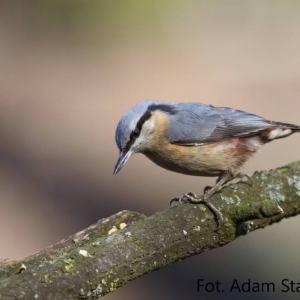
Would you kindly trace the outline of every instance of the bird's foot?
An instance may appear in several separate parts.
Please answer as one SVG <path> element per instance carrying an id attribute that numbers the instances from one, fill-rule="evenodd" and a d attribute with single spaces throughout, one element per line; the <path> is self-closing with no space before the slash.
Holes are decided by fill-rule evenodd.
<path id="1" fill-rule="evenodd" d="M 207 193 L 212 187 L 213 186 L 205 186 L 203 190 L 203 194 Z"/>
<path id="2" fill-rule="evenodd" d="M 224 222 L 223 216 L 222 215 L 220 211 L 209 201 L 210 195 L 206 194 L 202 196 L 198 196 L 192 192 L 191 192 L 183 194 L 179 197 L 177 197 L 173 198 L 170 202 L 170 206 L 175 202 L 179 202 L 180 204 L 184 203 L 188 203 L 199 204 L 201 203 L 207 206 L 213 213 L 216 217 L 218 222 L 218 226 L 216 230 L 217 231 L 223 226 Z"/>
<path id="3" fill-rule="evenodd" d="M 170 205 L 171 207 L 174 202 L 179 202 L 179 204 L 186 203 L 196 203 L 191 201 L 197 198 L 200 198 L 197 195 L 192 192 L 187 192 L 189 193 L 182 194 L 181 196 L 173 198 L 170 202 Z"/>

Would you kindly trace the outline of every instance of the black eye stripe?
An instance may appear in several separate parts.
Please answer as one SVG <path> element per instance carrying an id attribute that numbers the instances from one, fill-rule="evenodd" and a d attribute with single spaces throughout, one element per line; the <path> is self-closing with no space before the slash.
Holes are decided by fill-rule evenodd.
<path id="1" fill-rule="evenodd" d="M 130 138 L 131 139 L 127 142 L 126 147 L 127 152 L 131 147 L 135 141 L 138 136 L 139 136 L 143 125 L 151 116 L 151 111 L 147 110 L 137 123 L 136 127 L 131 133 Z M 134 134 L 135 131 L 139 133 L 138 134 Z"/>
<path id="2" fill-rule="evenodd" d="M 140 131 L 141 131 L 143 125 L 149 118 L 150 120 L 151 114 L 152 116 L 152 111 L 148 110 L 145 113 L 140 119 L 137 123 L 136 128 L 137 129 Z"/>
<path id="3" fill-rule="evenodd" d="M 165 112 L 166 112 L 171 115 L 176 113 L 177 110 L 172 107 L 172 106 L 165 104 L 153 104 L 149 106 L 147 110 L 137 123 L 136 128 L 132 131 L 130 135 L 130 139 L 127 143 L 125 148 L 127 152 L 131 147 L 140 134 L 142 127 L 147 120 L 150 119 L 151 116 L 153 111 L 159 110 Z"/>

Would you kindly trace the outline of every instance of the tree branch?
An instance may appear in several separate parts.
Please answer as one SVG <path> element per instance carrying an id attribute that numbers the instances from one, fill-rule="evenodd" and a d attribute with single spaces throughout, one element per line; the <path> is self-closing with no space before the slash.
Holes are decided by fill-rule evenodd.
<path id="1" fill-rule="evenodd" d="M 4 262 L 0 263 L 0 300 L 21 299 L 95 299 L 112 291 L 128 282 L 142 275 L 198 253 L 222 246 L 232 241 L 240 235 L 245 234 L 300 213 L 300 162 L 296 162 L 274 170 L 253 173 L 254 184 L 251 188 L 247 182 L 230 185 L 212 197 L 212 202 L 222 211 L 225 221 L 224 225 L 217 233 L 215 230 L 217 223 L 209 209 L 202 205 L 178 205 L 149 217 L 129 211 L 123 211 L 106 219 L 102 219 L 96 224 L 60 242 L 18 262 Z M 126 223 L 127 227 L 107 234 L 115 226 L 119 229 L 120 223 Z"/>

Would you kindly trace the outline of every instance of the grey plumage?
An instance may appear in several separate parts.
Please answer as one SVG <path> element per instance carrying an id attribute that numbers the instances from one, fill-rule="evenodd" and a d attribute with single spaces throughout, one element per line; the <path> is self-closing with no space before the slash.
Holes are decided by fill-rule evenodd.
<path id="1" fill-rule="evenodd" d="M 236 178 L 242 178 L 246 176 L 238 171 L 246 161 L 254 154 L 259 151 L 264 143 L 280 138 L 286 137 L 296 132 L 300 132 L 300 126 L 284 123 L 269 121 L 259 116 L 246 112 L 225 107 L 214 107 L 210 105 L 199 103 L 171 103 L 148 100 L 138 104 L 125 113 L 118 124 L 115 137 L 120 153 L 114 170 L 114 174 L 118 173 L 134 153 L 142 153 L 159 166 L 171 171 L 193 176 L 219 176 L 217 182 L 213 187 L 206 189 L 203 196 L 198 196 L 193 193 L 188 193 L 173 199 L 174 201 L 206 204 L 216 216 L 219 224 L 217 230 L 221 228 L 224 221 L 222 214 L 209 200 L 212 195 L 222 189 L 224 185 Z"/>
<path id="2" fill-rule="evenodd" d="M 147 100 L 139 103 L 126 112 L 119 122 L 116 131 L 116 142 L 120 150 L 125 147 L 130 139 L 130 135 L 137 125 L 139 121 L 146 114 L 157 109 L 169 115 L 168 138 L 169 142 L 174 144 L 190 146 L 195 145 L 200 145 L 222 141 L 237 137 L 251 136 L 270 128 L 278 126 L 287 126 L 292 129 L 299 130 L 299 126 L 269 121 L 257 115 L 234 109 L 225 107 L 216 107 L 206 104 L 193 102 L 185 103 L 173 103 L 151 100 Z"/>
<path id="3" fill-rule="evenodd" d="M 259 116 L 235 109 L 224 107 L 212 107 L 214 106 L 198 103 L 178 103 L 178 113 L 174 116 L 169 116 L 169 130 L 168 137 L 170 142 L 175 144 L 186 145 L 204 144 L 223 141 L 232 138 L 237 137 L 250 136 L 276 125 Z"/>

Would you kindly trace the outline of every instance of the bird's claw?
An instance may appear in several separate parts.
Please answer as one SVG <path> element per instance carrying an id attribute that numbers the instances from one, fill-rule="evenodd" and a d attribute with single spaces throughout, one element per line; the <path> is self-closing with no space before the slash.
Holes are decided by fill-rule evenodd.
<path id="1" fill-rule="evenodd" d="M 205 186 L 203 190 L 203 194 L 204 194 L 213 187 L 209 186 Z"/>
<path id="2" fill-rule="evenodd" d="M 222 227 L 224 223 L 224 219 L 222 214 L 221 213 L 209 200 L 210 197 L 206 194 L 202 196 L 198 196 L 192 192 L 187 193 L 183 194 L 179 197 L 176 197 L 172 199 L 171 198 L 170 205 L 171 207 L 174 202 L 179 202 L 180 204 L 185 203 L 199 204 L 201 203 L 207 206 L 213 213 L 216 217 L 218 222 L 218 225 L 216 231 L 217 231 Z"/>
<path id="3" fill-rule="evenodd" d="M 170 204 L 171 207 L 174 202 L 179 202 L 179 204 L 186 203 L 192 203 L 191 201 L 196 198 L 198 198 L 198 196 L 192 192 L 188 192 L 188 193 L 183 194 L 179 197 L 174 197 L 176 198 L 171 199 Z"/>

